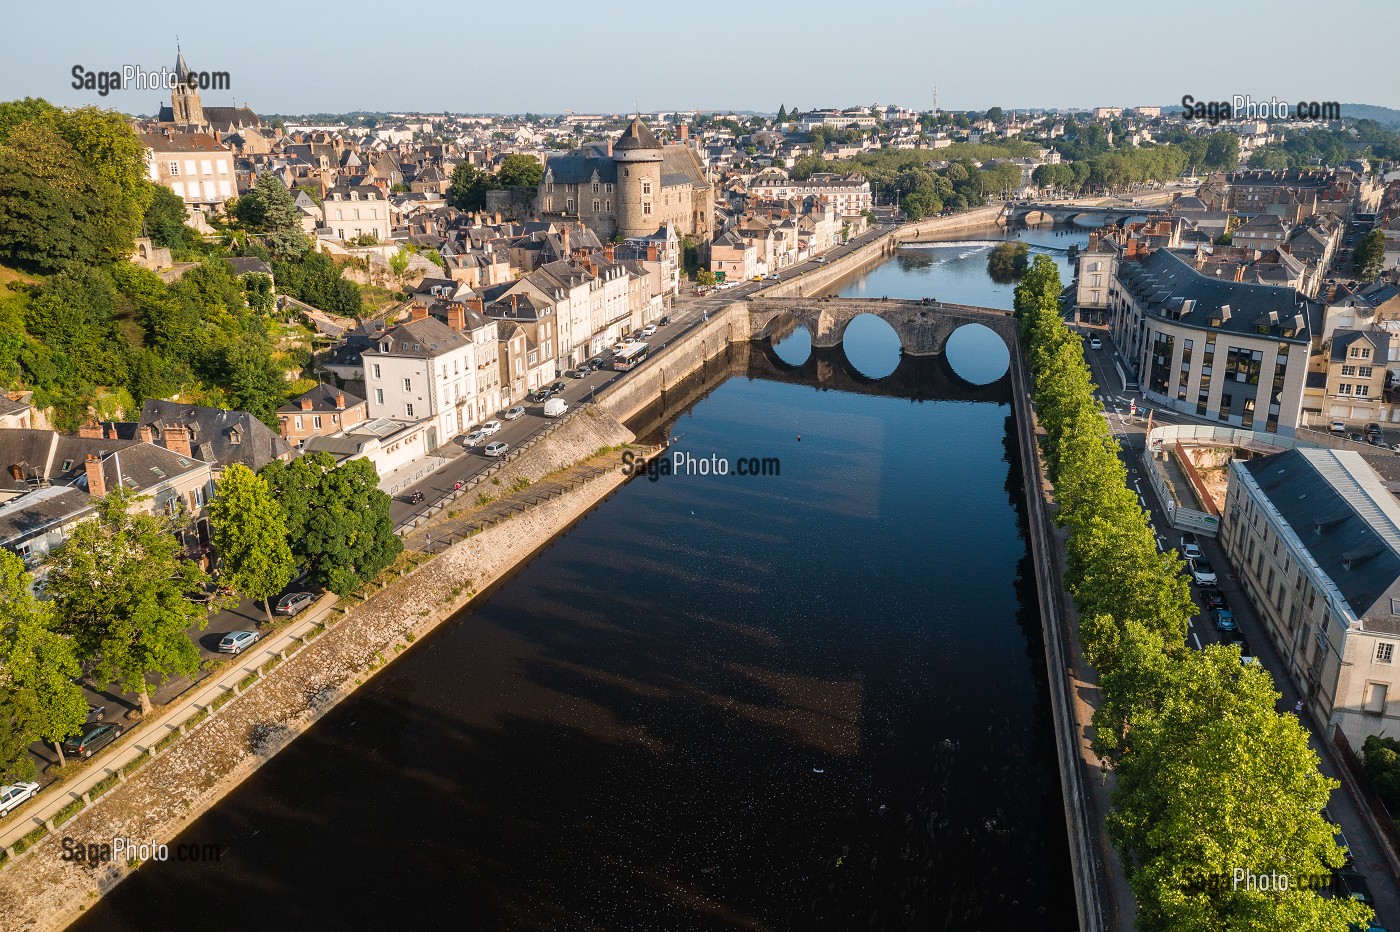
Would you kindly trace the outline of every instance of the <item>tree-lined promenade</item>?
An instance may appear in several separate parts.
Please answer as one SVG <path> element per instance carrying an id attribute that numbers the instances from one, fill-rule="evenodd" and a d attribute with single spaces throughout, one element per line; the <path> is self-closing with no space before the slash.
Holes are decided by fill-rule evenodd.
<path id="1" fill-rule="evenodd" d="M 1220 929 L 1343 932 L 1372 915 L 1359 901 L 1320 897 L 1316 884 L 1345 860 L 1321 811 L 1338 783 L 1323 776 L 1297 717 L 1275 711 L 1279 695 L 1263 667 L 1242 664 L 1238 647 L 1218 645 L 1195 651 L 1186 646 L 1187 624 L 1196 611 L 1178 554 L 1159 552 L 1149 520 L 1131 489 L 1113 436 L 1095 398 L 1081 338 L 1065 325 L 1059 310 L 1060 278 L 1053 260 L 1038 255 L 1016 289 L 1015 307 L 1034 380 L 1033 399 L 1045 434 L 1042 450 L 1055 491 L 1058 522 L 1069 530 L 1065 586 L 1077 608 L 1083 654 L 1099 675 L 1102 702 L 1094 716 L 1096 750 L 1116 773 L 1108 830 L 1122 857 L 1139 909 L 1137 928 L 1146 932 L 1215 932 Z M 1285 891 L 1236 882 L 1238 869 L 1251 875 L 1295 878 Z"/>

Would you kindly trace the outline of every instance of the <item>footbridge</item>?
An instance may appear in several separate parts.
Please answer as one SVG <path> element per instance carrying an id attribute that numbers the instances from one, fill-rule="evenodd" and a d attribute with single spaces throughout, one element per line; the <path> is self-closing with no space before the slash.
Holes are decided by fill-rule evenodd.
<path id="1" fill-rule="evenodd" d="M 942 356 L 948 339 L 958 329 L 969 324 L 981 324 L 1001 336 L 1013 356 L 1019 352 L 1017 324 L 1010 311 L 926 300 L 894 300 L 863 298 L 810 297 L 785 298 L 756 298 L 748 301 L 749 340 L 754 341 L 768 340 L 783 328 L 795 322 L 806 328 L 816 349 L 833 348 L 842 343 L 846 329 L 855 318 L 868 313 L 887 321 L 898 336 L 903 353 L 912 356 Z"/>

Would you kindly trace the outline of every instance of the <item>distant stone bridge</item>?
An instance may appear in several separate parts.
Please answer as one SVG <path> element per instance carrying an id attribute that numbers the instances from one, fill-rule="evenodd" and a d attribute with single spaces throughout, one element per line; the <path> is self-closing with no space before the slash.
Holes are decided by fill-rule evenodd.
<path id="1" fill-rule="evenodd" d="M 767 340 L 793 321 L 805 327 L 811 336 L 813 348 L 832 348 L 842 344 L 847 326 L 858 316 L 868 313 L 885 320 L 895 331 L 904 354 L 915 356 L 943 355 L 949 337 L 959 328 L 968 324 L 982 324 L 1001 336 L 1013 356 L 1019 352 L 1017 324 L 1010 311 L 930 301 L 820 297 L 792 298 L 756 298 L 748 301 L 749 337 L 751 341 Z"/>
<path id="2" fill-rule="evenodd" d="M 1112 224 L 1131 217 L 1149 215 L 1159 212 L 1161 208 L 1152 208 L 1133 206 L 1098 207 L 1067 204 L 1006 203 L 1001 217 L 1008 223 L 1016 222 L 1031 225 L 1050 220 L 1057 224 L 1073 222 L 1080 217 L 1099 217 L 1106 224 Z"/>

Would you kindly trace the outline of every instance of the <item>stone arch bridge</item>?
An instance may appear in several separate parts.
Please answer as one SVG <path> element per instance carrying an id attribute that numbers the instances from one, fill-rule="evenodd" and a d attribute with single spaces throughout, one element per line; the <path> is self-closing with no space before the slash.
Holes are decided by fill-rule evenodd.
<path id="1" fill-rule="evenodd" d="M 1018 326 L 1010 311 L 930 301 L 823 297 L 795 298 L 756 298 L 748 302 L 749 340 L 754 341 L 768 340 L 783 327 L 794 320 L 809 330 L 814 348 L 834 348 L 842 343 L 847 326 L 858 316 L 868 313 L 887 321 L 898 336 L 903 353 L 914 356 L 936 356 L 944 353 L 947 341 L 954 331 L 967 324 L 982 324 L 1001 336 L 1013 357 L 1019 352 Z"/>
<path id="2" fill-rule="evenodd" d="M 1007 203 L 1003 209 L 1002 218 L 1007 224 L 1017 223 L 1031 225 L 1049 220 L 1058 225 L 1072 222 L 1081 217 L 1101 218 L 1104 225 L 1110 225 L 1135 216 L 1149 216 L 1160 212 L 1160 208 L 1151 208 L 1132 206 L 1100 207 L 1090 206 L 1076 206 L 1071 204 Z"/>

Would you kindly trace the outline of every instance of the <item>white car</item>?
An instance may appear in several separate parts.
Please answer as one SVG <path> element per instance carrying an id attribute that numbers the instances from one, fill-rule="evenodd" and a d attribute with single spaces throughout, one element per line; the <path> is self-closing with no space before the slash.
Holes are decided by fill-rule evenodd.
<path id="1" fill-rule="evenodd" d="M 1101 350 L 1103 346 L 1101 338 L 1094 337 L 1089 340 L 1090 350 Z"/>
<path id="2" fill-rule="evenodd" d="M 480 428 L 481 432 L 488 436 L 493 435 L 502 428 L 501 422 L 493 419 L 485 422 Z"/>
<path id="3" fill-rule="evenodd" d="M 526 409 L 522 406 L 514 406 L 504 411 L 501 417 L 505 420 L 513 420 L 522 416 L 526 413 Z"/>
<path id="4" fill-rule="evenodd" d="M 0 786 L 0 816 L 6 815 L 24 802 L 36 795 L 40 788 L 40 784 L 33 782 L 21 782 L 11 785 Z"/>
<path id="5" fill-rule="evenodd" d="M 477 429 L 470 432 L 464 437 L 462 442 L 464 446 L 470 447 L 482 444 L 485 440 L 487 435 L 481 429 Z"/>
<path id="6" fill-rule="evenodd" d="M 1212 565 L 1202 557 L 1187 561 L 1193 578 L 1198 586 L 1213 586 L 1217 584 L 1217 577 Z"/>
<path id="7" fill-rule="evenodd" d="M 500 457 L 505 455 L 508 449 L 508 444 L 500 441 L 489 443 L 484 449 L 485 455 L 492 457 Z"/>
<path id="8" fill-rule="evenodd" d="M 1189 560 L 1198 560 L 1202 558 L 1202 552 L 1198 543 L 1193 539 L 1184 535 L 1181 539 L 1181 550 L 1182 556 Z"/>
<path id="9" fill-rule="evenodd" d="M 649 324 L 642 328 L 641 333 L 643 337 L 654 335 L 657 331 L 657 327 L 653 324 Z"/>

